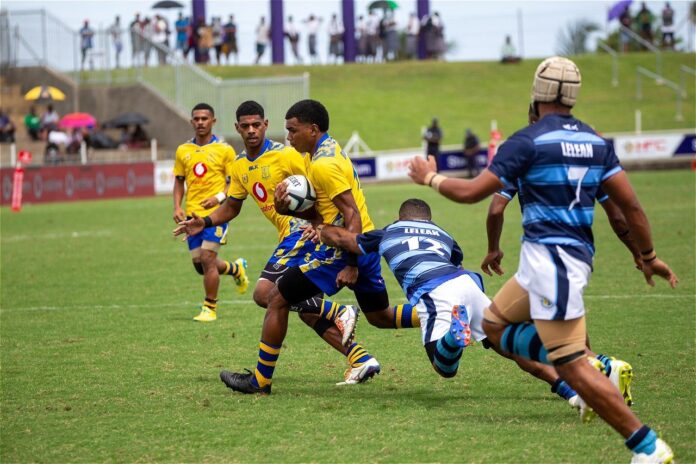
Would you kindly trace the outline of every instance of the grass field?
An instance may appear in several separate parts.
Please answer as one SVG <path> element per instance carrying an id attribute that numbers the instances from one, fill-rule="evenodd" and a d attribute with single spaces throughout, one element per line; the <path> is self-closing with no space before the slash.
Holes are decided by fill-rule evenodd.
<path id="1" fill-rule="evenodd" d="M 523 374 L 511 363 L 476 345 L 466 350 L 456 379 L 438 379 L 429 365 L 416 330 L 379 330 L 360 320 L 358 337 L 383 365 L 383 373 L 363 386 L 337 387 L 346 363 L 293 316 L 274 380 L 273 396 L 259 398 L 234 394 L 217 379 L 220 369 L 254 368 L 263 312 L 252 303 L 250 295 L 237 296 L 229 279 L 222 282 L 220 320 L 207 326 L 191 322 L 202 297 L 202 282 L 192 268 L 184 245 L 171 238 L 171 200 L 167 197 L 28 206 L 19 214 L 1 209 L 0 331 L 2 403 L 1 408 L 0 462 L 366 462 L 628 462 L 630 456 L 619 436 L 600 421 L 583 426 L 573 411 L 541 383 Z M 631 172 L 631 178 L 652 222 L 657 253 L 682 277 L 680 287 L 671 291 L 662 281 L 654 288 L 648 288 L 599 211 L 595 227 L 597 246 L 596 269 L 586 295 L 593 349 L 631 361 L 637 374 L 634 383 L 635 411 L 671 444 L 680 463 L 696 462 L 696 409 L 694 244 L 695 238 L 694 173 L 689 171 Z M 416 185 L 367 186 L 366 193 L 374 221 L 383 226 L 392 220 L 402 199 L 416 195 L 432 203 L 435 220 L 455 235 L 465 252 L 465 266 L 476 269 L 485 251 L 485 205 L 457 206 Z M 223 257 L 245 256 L 255 277 L 274 246 L 275 232 L 250 203 L 233 224 L 231 243 L 224 249 Z M 511 205 L 502 242 L 508 276 L 515 270 L 519 245 L 519 209 Z M 393 302 L 405 301 L 392 277 L 386 276 Z M 500 287 L 504 278 L 486 278 L 490 295 Z M 350 295 L 342 291 L 340 299 L 350 302 Z"/>
<path id="2" fill-rule="evenodd" d="M 542 59 L 527 59 L 516 65 L 503 65 L 497 62 L 401 62 L 373 65 L 360 64 L 315 66 L 205 66 L 207 71 L 217 77 L 227 79 L 310 74 L 310 97 L 322 101 L 331 113 L 331 134 L 344 144 L 356 130 L 373 150 L 418 147 L 421 143 L 421 128 L 428 125 L 431 117 L 438 116 L 444 132 L 443 144 L 462 144 L 465 128 L 472 128 L 484 141 L 488 137 L 491 120 L 495 119 L 506 137 L 527 123 L 527 108 L 533 72 Z M 683 101 L 683 121 L 675 122 L 675 95 L 673 91 L 646 78 L 642 80 L 643 100 L 636 100 L 636 70 L 639 65 L 655 72 L 655 56 L 650 53 L 632 53 L 620 56 L 618 63 L 619 87 L 612 87 L 612 59 L 606 54 L 590 54 L 573 57 L 583 73 L 583 86 L 574 112 L 580 119 L 590 121 L 602 133 L 631 132 L 635 127 L 635 109 L 642 110 L 642 130 L 693 129 L 696 125 L 696 112 L 694 102 L 694 77 L 687 74 L 685 82 L 687 96 Z M 680 66 L 696 67 L 696 53 L 663 53 L 663 77 L 677 83 L 681 80 Z M 145 71 L 150 83 L 173 95 L 174 74 L 171 68 L 150 68 Z M 237 136 L 231 126 L 216 129 L 227 136 Z M 117 78 L 125 79 L 132 70 L 125 69 L 114 72 Z M 271 127 L 271 132 L 276 133 L 277 128 Z"/>

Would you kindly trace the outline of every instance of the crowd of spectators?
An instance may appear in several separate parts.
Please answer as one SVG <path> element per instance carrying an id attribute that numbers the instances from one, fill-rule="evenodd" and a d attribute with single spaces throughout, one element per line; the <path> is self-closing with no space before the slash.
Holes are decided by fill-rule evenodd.
<path id="1" fill-rule="evenodd" d="M 123 62 L 121 55 L 124 49 L 124 35 L 129 36 L 131 48 L 131 62 L 134 66 L 165 65 L 172 51 L 190 62 L 202 64 L 232 65 L 239 63 L 239 42 L 234 15 L 229 15 L 227 21 L 216 15 L 207 23 L 202 17 L 194 21 L 180 12 L 172 27 L 164 16 L 157 14 L 150 17 L 136 13 L 130 23 L 124 27 L 119 16 L 115 17 L 114 22 L 105 30 L 115 58 L 115 67 L 120 68 Z M 419 39 L 423 38 L 427 59 L 442 60 L 447 50 L 442 19 L 436 11 L 420 19 L 412 12 L 406 24 L 399 25 L 393 11 L 387 10 L 372 10 L 356 19 L 356 29 L 357 62 L 378 62 L 417 58 Z M 328 63 L 343 63 L 345 28 L 339 15 L 334 13 L 324 27 L 324 19 L 310 13 L 307 17 L 296 22 L 292 16 L 287 17 L 284 24 L 284 35 L 289 44 L 295 65 L 304 63 L 303 53 L 299 47 L 301 36 L 306 35 L 308 62 L 321 65 L 318 34 L 325 33 L 328 40 Z M 267 17 L 261 16 L 253 34 L 256 52 L 254 63 L 261 63 L 270 44 L 270 26 Z M 94 31 L 86 19 L 79 32 L 82 57 L 82 69 L 88 62 L 94 68 Z"/>
<path id="2" fill-rule="evenodd" d="M 628 4 L 618 18 L 621 26 L 619 33 L 619 39 L 620 47 L 623 52 L 627 52 L 633 50 L 644 50 L 647 48 L 644 44 L 636 42 L 629 31 L 636 33 L 646 42 L 653 45 L 657 45 L 664 49 L 675 49 L 675 40 L 674 36 L 675 28 L 675 13 L 669 2 L 665 3 L 660 15 L 660 21 L 658 25 L 656 16 L 653 13 L 643 1 L 639 10 L 635 15 L 630 12 L 630 4 Z M 638 45 L 632 47 L 633 42 Z"/>

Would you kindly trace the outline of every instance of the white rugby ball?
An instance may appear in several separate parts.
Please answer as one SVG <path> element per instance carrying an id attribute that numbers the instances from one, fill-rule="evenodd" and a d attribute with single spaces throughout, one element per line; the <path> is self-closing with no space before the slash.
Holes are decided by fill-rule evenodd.
<path id="1" fill-rule="evenodd" d="M 297 175 L 293 175 L 286 178 L 284 181 L 287 186 L 288 197 L 290 201 L 289 208 L 291 211 L 300 212 L 305 211 L 312 207 L 316 200 L 316 192 L 314 188 L 305 176 Z"/>

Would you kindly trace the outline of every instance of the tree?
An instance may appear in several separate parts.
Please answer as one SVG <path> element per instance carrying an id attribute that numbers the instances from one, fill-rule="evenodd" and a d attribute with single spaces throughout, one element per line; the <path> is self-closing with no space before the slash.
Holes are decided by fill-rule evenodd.
<path id="1" fill-rule="evenodd" d="M 559 55 L 567 56 L 585 53 L 587 52 L 587 39 L 590 34 L 599 30 L 599 25 L 586 19 L 580 19 L 580 20 L 569 22 L 566 27 L 559 31 L 557 39 L 558 41 L 556 50 Z"/>

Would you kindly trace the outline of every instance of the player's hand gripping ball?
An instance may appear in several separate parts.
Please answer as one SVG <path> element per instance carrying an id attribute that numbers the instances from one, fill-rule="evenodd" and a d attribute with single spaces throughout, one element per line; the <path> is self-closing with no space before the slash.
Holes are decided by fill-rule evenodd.
<path id="1" fill-rule="evenodd" d="M 298 212 L 306 211 L 313 206 L 316 200 L 316 191 L 306 177 L 299 175 L 288 176 L 284 181 L 286 185 L 287 198 L 289 199 L 289 208 L 291 211 Z"/>

